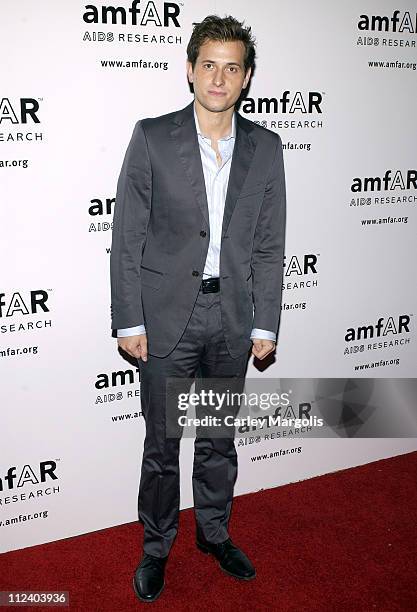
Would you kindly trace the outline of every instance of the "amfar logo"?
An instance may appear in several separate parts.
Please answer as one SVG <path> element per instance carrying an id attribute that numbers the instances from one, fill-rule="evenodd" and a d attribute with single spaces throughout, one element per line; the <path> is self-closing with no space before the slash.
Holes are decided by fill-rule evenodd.
<path id="1" fill-rule="evenodd" d="M 290 276 L 294 274 L 298 276 L 310 274 L 317 274 L 317 268 L 316 266 L 318 258 L 318 254 L 305 254 L 300 257 L 296 255 L 292 255 L 289 259 L 289 261 L 287 264 L 287 255 L 284 256 L 284 266 L 286 269 L 284 273 L 285 276 Z"/>
<path id="2" fill-rule="evenodd" d="M 279 406 L 274 410 L 273 416 L 275 419 L 278 417 L 283 420 L 287 420 L 306 419 L 310 418 L 310 415 L 312 407 L 310 402 L 303 402 L 298 405 L 298 410 L 295 410 L 291 404 L 286 407 L 283 413 L 283 407 Z M 238 427 L 237 430 L 240 434 L 244 434 L 259 430 L 267 429 L 275 426 L 262 416 L 257 418 L 258 422 L 257 424 L 244 424 Z M 297 412 L 299 416 L 295 416 Z"/>
<path id="3" fill-rule="evenodd" d="M 348 328 L 345 337 L 345 341 L 348 342 L 354 341 L 362 339 L 367 339 L 376 337 L 387 336 L 388 334 L 397 335 L 405 332 L 410 333 L 409 325 L 410 323 L 410 315 L 399 315 L 396 322 L 392 316 L 391 316 L 386 319 L 383 317 L 379 318 L 377 323 L 374 325 L 370 324 L 370 325 L 359 326 L 357 329 L 353 328 Z"/>
<path id="4" fill-rule="evenodd" d="M 41 123 L 38 116 L 39 106 L 39 101 L 33 98 L 21 98 L 16 102 L 12 103 L 9 98 L 2 98 L 0 102 L 0 124 L 4 121 L 8 121 L 12 124 L 26 124 L 30 121 L 34 123 Z"/>
<path id="5" fill-rule="evenodd" d="M 85 5 L 86 10 L 83 15 L 84 22 L 91 24 L 102 24 L 142 26 L 146 26 L 149 24 L 160 27 L 180 26 L 178 19 L 180 8 L 179 4 L 170 2 L 161 2 L 159 10 L 153 1 L 144 2 L 140 9 L 141 0 L 133 0 L 130 7 L 127 9 L 122 6 L 102 6 L 100 8 L 92 4 Z"/>
<path id="6" fill-rule="evenodd" d="M 115 203 L 115 197 L 111 198 L 107 198 L 104 200 L 98 199 L 100 198 L 95 198 L 90 201 L 91 206 L 89 206 L 88 211 L 89 216 L 96 216 L 109 215 L 113 214 L 113 207 Z"/>
<path id="7" fill-rule="evenodd" d="M 246 114 L 272 114 L 317 113 L 321 114 L 322 94 L 316 91 L 311 91 L 304 94 L 298 91 L 293 93 L 287 90 L 282 93 L 280 98 L 273 97 L 269 98 L 260 97 L 256 98 L 247 97 L 242 100 L 241 109 Z"/>
<path id="8" fill-rule="evenodd" d="M 132 385 L 140 380 L 139 375 L 139 367 L 135 370 L 129 369 L 122 371 L 114 371 L 109 374 L 103 373 L 98 374 L 94 387 L 101 391 L 103 390 L 114 389 L 115 392 L 103 393 L 95 398 L 95 405 L 100 404 L 109 403 L 122 400 L 126 398 L 136 398 L 140 396 L 140 392 L 139 388 L 130 388 L 117 391 L 117 387 L 122 387 L 123 388 L 128 385 Z M 138 414 L 135 418 L 139 417 L 139 412 Z"/>
<path id="9" fill-rule="evenodd" d="M 48 292 L 41 289 L 29 291 L 24 298 L 20 292 L 14 292 L 10 297 L 6 297 L 6 293 L 0 293 L 0 317 L 11 317 L 17 314 L 27 315 L 30 314 L 35 314 L 42 310 L 44 312 L 49 312 L 49 307 L 45 304 L 48 300 Z"/>
<path id="10" fill-rule="evenodd" d="M 351 191 L 355 193 L 367 192 L 368 191 L 391 191 L 397 189 L 397 188 L 402 190 L 417 189 L 417 170 L 408 170 L 404 173 L 400 170 L 393 171 L 387 169 L 383 177 L 366 177 L 362 178 L 356 177 L 353 180 L 351 187 Z"/>
<path id="11" fill-rule="evenodd" d="M 0 477 L 0 491 L 4 491 L 6 486 L 8 490 L 14 489 L 15 485 L 19 488 L 27 484 L 31 484 L 33 485 L 46 482 L 48 478 L 56 481 L 59 477 L 55 474 L 56 468 L 56 462 L 51 460 L 52 461 L 42 461 L 36 467 L 26 464 L 16 472 L 17 468 L 16 466 L 10 467 L 3 478 Z"/>
<path id="12" fill-rule="evenodd" d="M 113 213 L 113 209 L 115 202 L 115 197 L 111 198 L 107 198 L 103 200 L 96 198 L 90 201 L 91 206 L 89 206 L 88 210 L 88 214 L 92 217 L 102 217 L 105 215 L 111 216 Z M 91 222 L 89 225 L 89 232 L 107 231 L 112 229 L 113 223 L 106 221 L 101 222 Z"/>
<path id="13" fill-rule="evenodd" d="M 135 379 L 136 375 L 139 375 L 139 367 L 135 371 L 128 369 L 124 371 L 115 371 L 110 373 L 110 375 L 105 373 L 100 373 L 97 377 L 95 384 L 95 388 L 100 390 L 107 389 L 111 387 L 124 386 L 128 384 L 132 384 L 136 382 Z"/>
<path id="14" fill-rule="evenodd" d="M 412 17 L 409 11 L 405 11 L 402 15 L 400 10 L 395 10 L 391 17 L 376 15 L 360 15 L 360 19 L 358 23 L 358 29 L 362 31 L 396 32 L 398 33 L 407 32 L 411 34 L 417 33 L 417 13 Z"/>
<path id="15" fill-rule="evenodd" d="M 302 289 L 316 287 L 318 286 L 317 273 L 317 264 L 319 253 L 315 254 L 312 253 L 299 256 L 295 255 L 288 256 L 284 254 L 284 271 L 282 289 L 289 290 Z"/>

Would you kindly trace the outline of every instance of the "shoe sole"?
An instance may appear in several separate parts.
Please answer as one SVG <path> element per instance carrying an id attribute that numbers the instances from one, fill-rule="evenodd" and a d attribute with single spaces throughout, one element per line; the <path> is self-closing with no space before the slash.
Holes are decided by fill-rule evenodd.
<path id="1" fill-rule="evenodd" d="M 135 577 L 133 577 L 133 585 L 134 591 L 137 597 L 143 602 L 147 603 L 151 603 L 155 601 L 160 595 L 162 592 L 165 586 L 165 580 L 159 592 L 152 598 L 143 598 L 140 594 L 137 588 L 135 580 Z"/>
<path id="2" fill-rule="evenodd" d="M 205 547 L 197 543 L 196 545 L 199 550 L 203 553 L 207 555 L 211 555 L 215 560 L 222 571 L 228 575 L 240 580 L 250 581 L 256 577 L 256 570 L 255 573 L 251 576 L 247 576 L 247 577 L 234 574 L 223 568 L 217 558 Z"/>

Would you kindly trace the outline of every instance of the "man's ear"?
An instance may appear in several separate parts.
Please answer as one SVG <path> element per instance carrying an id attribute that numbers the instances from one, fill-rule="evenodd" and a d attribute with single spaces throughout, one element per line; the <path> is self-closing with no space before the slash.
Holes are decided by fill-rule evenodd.
<path id="1" fill-rule="evenodd" d="M 249 82 L 251 74 L 251 67 L 249 67 L 246 73 L 243 84 L 242 89 L 245 89 L 247 86 Z"/>
<path id="2" fill-rule="evenodd" d="M 187 76 L 189 83 L 193 83 L 193 68 L 191 62 L 188 60 L 186 60 L 186 68 Z"/>

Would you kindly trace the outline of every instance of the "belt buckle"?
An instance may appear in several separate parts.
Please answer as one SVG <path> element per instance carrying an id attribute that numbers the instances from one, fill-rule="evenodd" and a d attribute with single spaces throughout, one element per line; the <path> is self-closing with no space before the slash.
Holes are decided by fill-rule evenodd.
<path id="1" fill-rule="evenodd" d="M 218 292 L 219 290 L 219 278 L 217 277 L 211 277 L 213 278 L 204 279 L 202 282 L 202 291 L 203 293 L 207 293 Z"/>

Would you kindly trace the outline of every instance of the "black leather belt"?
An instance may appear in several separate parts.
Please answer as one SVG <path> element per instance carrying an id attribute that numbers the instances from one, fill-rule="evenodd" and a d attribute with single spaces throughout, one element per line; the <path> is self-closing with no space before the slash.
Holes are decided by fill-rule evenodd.
<path id="1" fill-rule="evenodd" d="M 201 287 L 202 292 L 205 293 L 212 293 L 219 292 L 220 287 L 219 286 L 219 277 L 212 277 L 202 280 Z"/>

